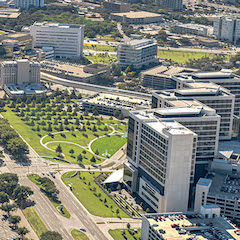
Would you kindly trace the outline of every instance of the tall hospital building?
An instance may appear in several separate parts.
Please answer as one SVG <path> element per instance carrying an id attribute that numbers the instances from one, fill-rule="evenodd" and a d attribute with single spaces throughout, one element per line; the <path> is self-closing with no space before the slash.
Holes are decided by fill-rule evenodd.
<path id="1" fill-rule="evenodd" d="M 127 151 L 127 160 L 124 164 L 124 182 L 126 186 L 131 192 L 135 192 L 153 208 L 156 212 L 170 212 L 187 210 L 189 198 L 189 193 L 191 185 L 194 181 L 196 160 L 196 155 L 205 153 L 201 149 L 197 149 L 198 138 L 205 144 L 204 148 L 211 147 L 213 154 L 217 150 L 220 116 L 216 114 L 215 110 L 208 107 L 199 102 L 195 101 L 178 101 L 178 107 L 134 111 L 130 113 L 129 120 L 128 140 Z M 210 137 L 207 133 L 212 133 Z M 194 132 L 199 129 L 198 133 Z"/>
<path id="2" fill-rule="evenodd" d="M 34 23 L 30 28 L 30 33 L 33 38 L 33 47 L 37 48 L 48 47 L 53 47 L 54 51 L 55 58 L 68 59 L 76 59 L 80 58 L 83 54 L 84 29 L 84 25 L 66 24 L 54 23 L 50 23 L 45 22 L 41 23 Z"/>

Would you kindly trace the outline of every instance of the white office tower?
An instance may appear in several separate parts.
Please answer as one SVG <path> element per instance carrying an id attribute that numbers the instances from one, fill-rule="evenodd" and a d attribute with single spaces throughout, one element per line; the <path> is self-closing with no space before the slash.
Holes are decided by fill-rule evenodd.
<path id="1" fill-rule="evenodd" d="M 44 23 L 34 23 L 30 28 L 30 33 L 33 38 L 33 47 L 36 48 L 49 47 L 53 47 L 55 55 L 55 58 L 70 59 L 75 59 L 80 58 L 83 54 L 84 29 L 84 25 L 64 24 L 42 22 Z"/>
<path id="2" fill-rule="evenodd" d="M 139 196 L 151 206 L 155 211 L 162 212 L 171 211 L 169 212 L 182 211 L 187 211 L 188 205 L 190 183 L 193 182 L 197 142 L 197 135 L 176 121 L 170 120 L 158 120 L 154 115 L 154 111 L 150 110 L 144 110 L 140 111 L 130 112 L 129 123 L 127 153 L 127 161 L 124 165 L 124 181 L 128 189 L 132 192 L 137 192 Z"/>
<path id="3" fill-rule="evenodd" d="M 40 83 L 40 64 L 37 62 L 32 62 L 26 59 L 21 59 L 23 60 L 11 61 L 5 61 L 1 63 L 1 74 L 0 85 L 2 86 L 5 84 L 17 84 L 19 85 L 33 83 Z"/>
<path id="4" fill-rule="evenodd" d="M 14 0 L 14 4 L 15 8 L 23 7 L 26 11 L 27 10 L 32 6 L 36 7 L 37 8 L 43 8 L 44 4 L 44 0 Z"/>
<path id="5" fill-rule="evenodd" d="M 236 43 L 239 40 L 240 36 L 240 17 L 237 15 L 231 15 L 229 16 L 223 16 L 215 17 L 213 27 L 214 25 L 214 34 L 218 39 L 225 40 Z"/>
<path id="6" fill-rule="evenodd" d="M 157 61 L 157 43 L 154 43 L 153 40 L 146 39 L 142 39 L 140 40 L 136 39 L 128 42 L 123 43 L 118 46 L 117 58 L 119 63 L 121 67 L 133 66 L 135 68 L 140 68 L 144 65 L 148 65 L 149 64 Z"/>

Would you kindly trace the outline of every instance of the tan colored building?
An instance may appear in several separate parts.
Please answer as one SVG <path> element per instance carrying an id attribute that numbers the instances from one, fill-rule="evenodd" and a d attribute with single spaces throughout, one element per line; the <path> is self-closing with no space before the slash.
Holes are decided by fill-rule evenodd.
<path id="1" fill-rule="evenodd" d="M 162 22 L 162 18 L 160 14 L 153 13 L 149 12 L 141 11 L 136 12 L 130 11 L 131 12 L 117 13 L 111 13 L 110 15 L 110 19 L 120 22 L 125 22 L 131 24 L 146 24 L 153 23 Z"/>

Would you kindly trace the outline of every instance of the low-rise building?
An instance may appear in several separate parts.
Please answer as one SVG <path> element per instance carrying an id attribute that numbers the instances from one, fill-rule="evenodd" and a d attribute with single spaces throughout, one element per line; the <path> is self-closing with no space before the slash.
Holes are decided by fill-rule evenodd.
<path id="1" fill-rule="evenodd" d="M 85 110 L 92 111 L 93 107 L 96 106 L 99 113 L 104 114 L 110 115 L 114 115 L 114 112 L 117 110 L 122 113 L 125 118 L 129 115 L 129 111 L 131 111 L 139 109 L 149 109 L 151 105 L 149 101 L 141 99 L 135 98 L 136 99 L 122 96 L 118 96 L 109 94 L 101 93 L 96 93 L 98 94 L 84 98 L 80 100 L 80 104 Z"/>
<path id="2" fill-rule="evenodd" d="M 183 6 L 183 1 L 181 0 L 158 0 L 156 1 L 161 8 L 166 9 L 170 9 L 178 11 L 182 10 Z"/>
<path id="3" fill-rule="evenodd" d="M 21 13 L 19 9 L 9 8 L 0 8 L 0 18 L 3 18 L 16 19 L 19 17 Z"/>
<path id="4" fill-rule="evenodd" d="M 130 11 L 131 12 L 117 13 L 111 13 L 110 15 L 110 19 L 120 22 L 125 22 L 131 24 L 148 24 L 153 23 L 162 22 L 162 16 L 159 14 L 149 12 L 141 11 L 136 12 Z"/>
<path id="5" fill-rule="evenodd" d="M 157 43 L 154 43 L 153 40 L 146 39 L 142 39 L 140 40 L 136 39 L 128 42 L 123 43 L 118 46 L 117 56 L 118 62 L 119 63 L 121 67 L 133 66 L 135 68 L 140 68 L 144 65 L 148 65 L 151 63 L 157 62 L 159 60 L 156 58 L 157 54 Z"/>
<path id="6" fill-rule="evenodd" d="M 141 72 L 140 76 L 141 84 L 145 87 L 146 87 L 159 90 L 172 89 L 176 89 L 176 81 L 172 79 L 172 75 L 178 74 L 181 73 L 190 73 L 198 70 L 193 69 L 180 67 L 170 66 L 165 66 L 161 65 Z"/>
<path id="7" fill-rule="evenodd" d="M 207 206 L 203 205 L 199 211 L 191 212 L 166 213 L 162 214 L 158 213 L 152 214 L 147 214 L 142 217 L 141 238 L 143 240 L 180 240 L 194 239 L 199 240 L 222 239 L 231 239 L 235 240 L 239 239 L 239 230 L 231 223 L 222 217 L 220 215 L 220 208 L 216 205 L 211 205 Z"/>
<path id="8" fill-rule="evenodd" d="M 41 71 L 43 72 L 52 74 L 52 75 L 64 78 L 71 80 L 88 83 L 97 84 L 99 81 L 101 77 L 108 76 L 110 73 L 110 66 L 102 64 L 77 65 L 58 62 L 56 61 L 43 61 L 41 64 Z"/>
<path id="9" fill-rule="evenodd" d="M 213 32 L 213 28 L 209 26 L 197 24 L 188 23 L 190 24 L 180 24 L 175 26 L 176 30 L 182 33 L 192 34 L 195 35 L 208 36 Z"/>

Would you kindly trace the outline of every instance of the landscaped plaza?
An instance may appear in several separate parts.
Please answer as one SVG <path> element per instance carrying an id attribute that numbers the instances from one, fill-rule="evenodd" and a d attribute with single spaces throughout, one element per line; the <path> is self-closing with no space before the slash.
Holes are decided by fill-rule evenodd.
<path id="1" fill-rule="evenodd" d="M 17 131 L 33 148 L 39 155 L 49 160 L 62 161 L 75 164 L 97 164 L 102 162 L 115 153 L 126 143 L 126 139 L 123 134 L 127 131 L 127 123 L 123 121 L 113 120 L 111 116 L 101 118 L 95 110 L 94 115 L 90 116 L 88 112 L 80 111 L 77 103 L 82 95 L 76 95 L 74 91 L 70 93 L 67 91 L 61 92 L 57 91 L 47 96 L 43 95 L 39 98 L 34 95 L 30 98 L 26 97 L 19 98 L 5 99 L 6 105 L 2 114 Z M 107 150 L 107 156 L 104 154 Z"/>

